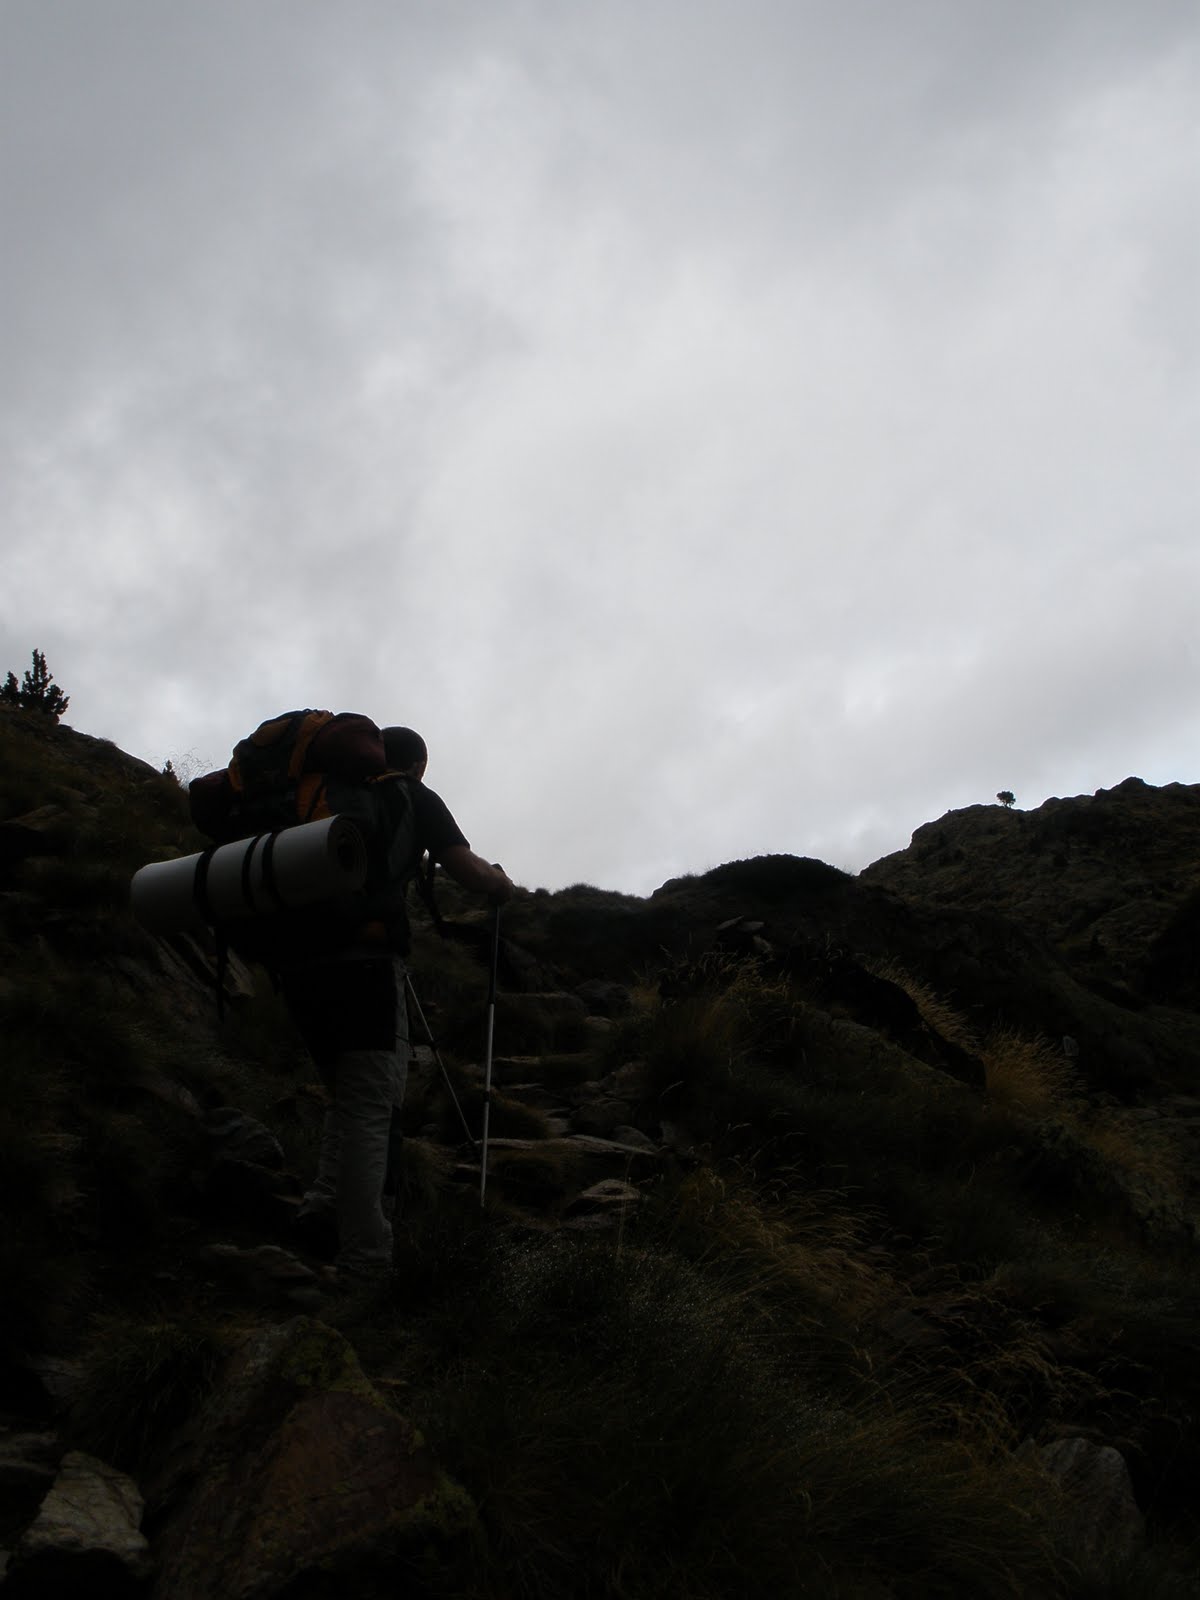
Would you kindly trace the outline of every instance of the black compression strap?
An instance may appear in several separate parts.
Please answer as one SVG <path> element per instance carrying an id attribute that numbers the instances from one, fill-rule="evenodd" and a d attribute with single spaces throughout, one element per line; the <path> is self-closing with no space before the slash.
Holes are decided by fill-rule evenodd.
<path id="1" fill-rule="evenodd" d="M 278 910 L 285 911 L 287 907 L 279 889 L 275 873 L 273 860 L 277 834 L 273 833 L 267 835 L 262 854 L 262 880 L 264 888 L 270 896 Z"/>
<path id="2" fill-rule="evenodd" d="M 225 1010 L 225 980 L 228 967 L 229 947 L 224 931 L 217 923 L 208 894 L 208 880 L 209 868 L 213 857 L 220 846 L 212 845 L 201 854 L 197 862 L 193 885 L 193 898 L 199 914 L 214 930 L 216 950 L 216 982 L 218 1018 L 223 1022 Z"/>
<path id="3" fill-rule="evenodd" d="M 262 840 L 270 836 L 260 833 L 249 842 L 242 859 L 241 872 L 241 890 L 244 913 L 252 913 L 255 909 L 251 881 L 251 866 L 255 851 Z"/>
<path id="4" fill-rule="evenodd" d="M 197 861 L 193 885 L 193 900 L 201 917 L 210 924 L 215 921 L 207 890 L 209 866 L 219 846 L 213 845 L 201 853 Z"/>

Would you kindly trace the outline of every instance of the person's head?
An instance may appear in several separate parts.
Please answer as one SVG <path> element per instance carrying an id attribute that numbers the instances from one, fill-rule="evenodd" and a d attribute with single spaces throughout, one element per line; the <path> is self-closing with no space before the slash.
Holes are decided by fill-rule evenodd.
<path id="1" fill-rule="evenodd" d="M 393 726 L 382 729 L 384 745 L 389 768 L 394 771 L 406 773 L 418 779 L 423 777 L 428 760 L 426 743 L 419 734 L 407 727 Z"/>

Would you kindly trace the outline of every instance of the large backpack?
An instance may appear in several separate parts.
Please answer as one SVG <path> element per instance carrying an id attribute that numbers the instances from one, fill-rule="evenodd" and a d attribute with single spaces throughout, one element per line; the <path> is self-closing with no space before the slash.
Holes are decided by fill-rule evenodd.
<path id="1" fill-rule="evenodd" d="M 386 947 L 395 926 L 403 923 L 406 882 L 418 865 L 412 796 L 405 778 L 388 770 L 382 733 L 373 721 L 359 714 L 307 709 L 287 712 L 267 720 L 235 746 L 229 766 L 192 781 L 188 797 L 193 821 L 218 846 L 336 815 L 348 817 L 361 831 L 369 853 L 365 888 L 332 901 L 225 924 L 216 931 L 242 957 L 276 968 L 330 954 L 356 940 L 371 939 Z"/>
<path id="2" fill-rule="evenodd" d="M 188 791 L 191 814 L 196 827 L 219 844 L 333 815 L 329 788 L 334 785 L 334 800 L 345 797 L 340 791 L 362 786 L 387 772 L 387 760 L 381 730 L 363 715 L 309 709 L 288 712 L 267 720 L 235 746 L 229 766 L 192 781 Z"/>

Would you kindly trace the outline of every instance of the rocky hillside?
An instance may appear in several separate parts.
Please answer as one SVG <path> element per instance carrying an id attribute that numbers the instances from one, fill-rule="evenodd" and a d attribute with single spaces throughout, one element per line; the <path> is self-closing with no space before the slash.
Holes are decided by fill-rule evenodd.
<path id="1" fill-rule="evenodd" d="M 1200 785 L 1173 784 L 1157 790 L 1132 777 L 1114 789 L 1069 799 L 1052 799 L 1031 813 L 983 805 L 948 815 L 917 830 L 909 849 L 877 862 L 862 875 L 863 881 L 911 898 L 977 912 L 1000 912 L 1048 944 L 1079 979 L 1132 1010 L 1154 1003 L 1195 1010 L 1200 1003 Z"/>
<path id="2" fill-rule="evenodd" d="M 522 894 L 504 913 L 486 1205 L 480 1203 L 486 913 L 447 891 L 451 938 L 420 924 L 412 968 L 428 1039 L 417 1052 L 396 1153 L 397 1261 L 390 1280 L 350 1293 L 296 1239 L 292 1220 L 312 1164 L 325 1097 L 264 975 L 233 965 L 219 1019 L 213 951 L 194 939 L 151 940 L 128 915 L 128 879 L 137 865 L 197 849 L 179 786 L 107 744 L 17 710 L 0 712 L 0 1183 L 8 1225 L 0 1241 L 0 1596 L 313 1597 L 339 1593 L 521 1600 L 579 1597 L 1196 1595 L 1200 1299 L 1197 1281 L 1200 1018 L 1195 969 L 1200 788 L 1127 784 L 1027 814 L 975 807 L 917 831 L 911 847 L 853 878 L 814 860 L 767 856 L 670 883 L 645 900 L 589 888 Z"/>

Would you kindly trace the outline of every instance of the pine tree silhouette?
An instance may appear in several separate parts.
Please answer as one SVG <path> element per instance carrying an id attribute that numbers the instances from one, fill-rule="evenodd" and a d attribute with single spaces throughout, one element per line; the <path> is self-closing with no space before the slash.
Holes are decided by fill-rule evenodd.
<path id="1" fill-rule="evenodd" d="M 12 705 L 27 710 L 35 710 L 50 716 L 57 722 L 65 712 L 69 704 L 69 698 L 54 681 L 48 669 L 44 653 L 34 648 L 32 655 L 32 667 L 26 670 L 20 686 L 14 673 L 10 671 L 0 691 L 0 704 Z"/>

